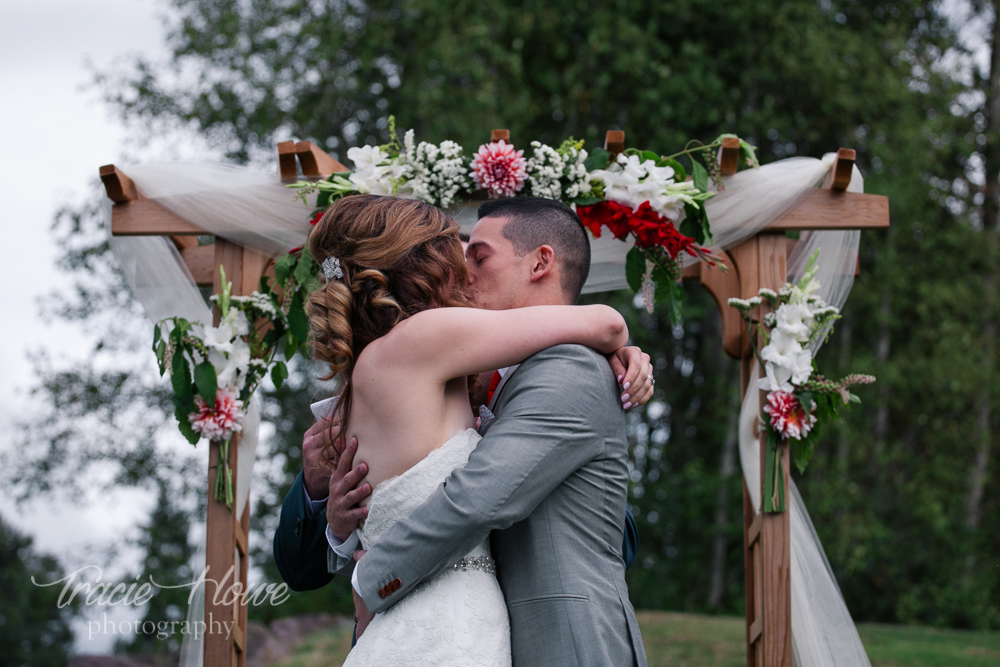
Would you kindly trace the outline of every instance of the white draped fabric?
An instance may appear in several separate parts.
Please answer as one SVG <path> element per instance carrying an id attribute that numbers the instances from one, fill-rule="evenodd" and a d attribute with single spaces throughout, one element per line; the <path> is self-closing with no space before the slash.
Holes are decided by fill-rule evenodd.
<path id="1" fill-rule="evenodd" d="M 177 164 L 133 165 L 126 170 L 142 194 L 212 234 L 272 255 L 302 244 L 308 229 L 308 211 L 274 176 L 227 164 Z M 793 647 L 795 665 L 823 667 L 870 665 L 807 512 L 793 483 L 789 505 L 791 527 Z M 716 247 L 725 250 L 751 237 L 789 209 L 822 180 L 833 162 L 832 154 L 823 159 L 791 158 L 726 177 L 724 190 L 706 204 Z M 112 248 L 135 295 L 153 322 L 177 314 L 193 321 L 210 322 L 211 314 L 173 243 L 162 237 L 112 237 Z M 826 302 L 842 307 L 852 284 L 860 232 L 806 232 L 788 263 L 789 281 L 799 275 L 813 250 L 821 247 L 819 279 Z M 597 292 L 626 288 L 624 265 L 629 245 L 606 234 L 592 244 L 592 271 L 584 291 Z M 758 391 L 748 391 L 740 415 L 740 450 L 744 476 L 754 505 L 759 507 Z M 240 444 L 236 506 L 237 517 L 245 510 L 252 473 L 260 414 L 255 400 L 245 423 Z M 187 665 L 202 665 L 203 649 L 186 634 L 180 663 Z M 475 223 L 475 203 L 449 210 L 467 232 Z M 203 617 L 203 598 L 197 595 L 189 608 L 189 621 Z M 863 182 L 856 167 L 849 191 L 863 192 Z M 199 550 L 197 572 L 203 570 L 204 550 Z"/>

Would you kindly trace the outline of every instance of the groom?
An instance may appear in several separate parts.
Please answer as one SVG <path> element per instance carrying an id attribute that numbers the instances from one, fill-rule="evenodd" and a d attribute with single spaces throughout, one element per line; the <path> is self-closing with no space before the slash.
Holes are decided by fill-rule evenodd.
<path id="1" fill-rule="evenodd" d="M 383 532 L 377 544 L 356 563 L 353 581 L 362 633 L 369 617 L 394 605 L 414 587 L 457 561 L 489 536 L 511 623 L 511 643 L 515 665 L 646 665 L 643 643 L 628 595 L 621 549 L 628 477 L 625 419 L 615 378 L 601 354 L 580 345 L 559 345 L 536 354 L 515 368 L 503 369 L 492 393 L 483 426 L 484 436 L 465 466 L 454 470 L 437 491 L 406 520 Z M 484 202 L 467 250 L 471 295 L 477 306 L 500 309 L 552 303 L 575 304 L 590 267 L 589 241 L 577 216 L 568 207 L 550 200 L 516 198 Z"/>

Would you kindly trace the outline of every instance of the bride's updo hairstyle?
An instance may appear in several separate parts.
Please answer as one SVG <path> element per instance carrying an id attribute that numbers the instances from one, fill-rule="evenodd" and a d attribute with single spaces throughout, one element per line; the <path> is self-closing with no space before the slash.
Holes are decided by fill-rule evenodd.
<path id="1" fill-rule="evenodd" d="M 334 418 L 339 419 L 341 438 L 346 436 L 352 395 L 351 378 L 356 360 L 368 344 L 385 335 L 399 322 L 421 311 L 436 307 L 469 305 L 465 298 L 468 281 L 465 259 L 458 236 L 459 225 L 434 207 L 416 200 L 373 195 L 352 195 L 332 204 L 309 234 L 308 249 L 319 265 L 330 257 L 338 259 L 344 276 L 331 279 L 309 296 L 307 308 L 310 322 L 310 341 L 314 359 L 329 364 L 329 372 L 321 379 L 328 380 L 339 374 L 343 379 L 341 398 Z"/>

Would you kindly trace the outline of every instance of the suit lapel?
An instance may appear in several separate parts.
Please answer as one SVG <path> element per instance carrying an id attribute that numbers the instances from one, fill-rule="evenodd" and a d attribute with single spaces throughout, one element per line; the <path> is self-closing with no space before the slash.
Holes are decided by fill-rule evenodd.
<path id="1" fill-rule="evenodd" d="M 495 391 L 492 399 L 489 403 L 488 407 L 491 411 L 495 411 L 495 407 L 499 397 L 506 384 L 519 367 L 521 365 L 519 364 L 509 367 L 507 371 L 502 378 Z"/>

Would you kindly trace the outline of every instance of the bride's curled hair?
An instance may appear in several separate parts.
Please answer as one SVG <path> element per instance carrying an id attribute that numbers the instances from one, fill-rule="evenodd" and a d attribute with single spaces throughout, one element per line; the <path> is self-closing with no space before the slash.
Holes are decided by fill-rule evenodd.
<path id="1" fill-rule="evenodd" d="M 309 234 L 308 249 L 318 264 L 330 257 L 338 258 L 343 274 L 342 278 L 329 280 L 309 296 L 307 309 L 310 322 L 310 341 L 314 358 L 330 366 L 324 380 L 340 375 L 343 381 L 341 396 L 335 416 L 340 422 L 341 439 L 346 435 L 351 401 L 351 376 L 357 359 L 367 345 L 386 334 L 400 321 L 429 308 L 447 306 L 466 306 L 467 270 L 458 234 L 460 226 L 434 207 L 416 200 L 374 195 L 352 195 L 332 204 Z"/>

